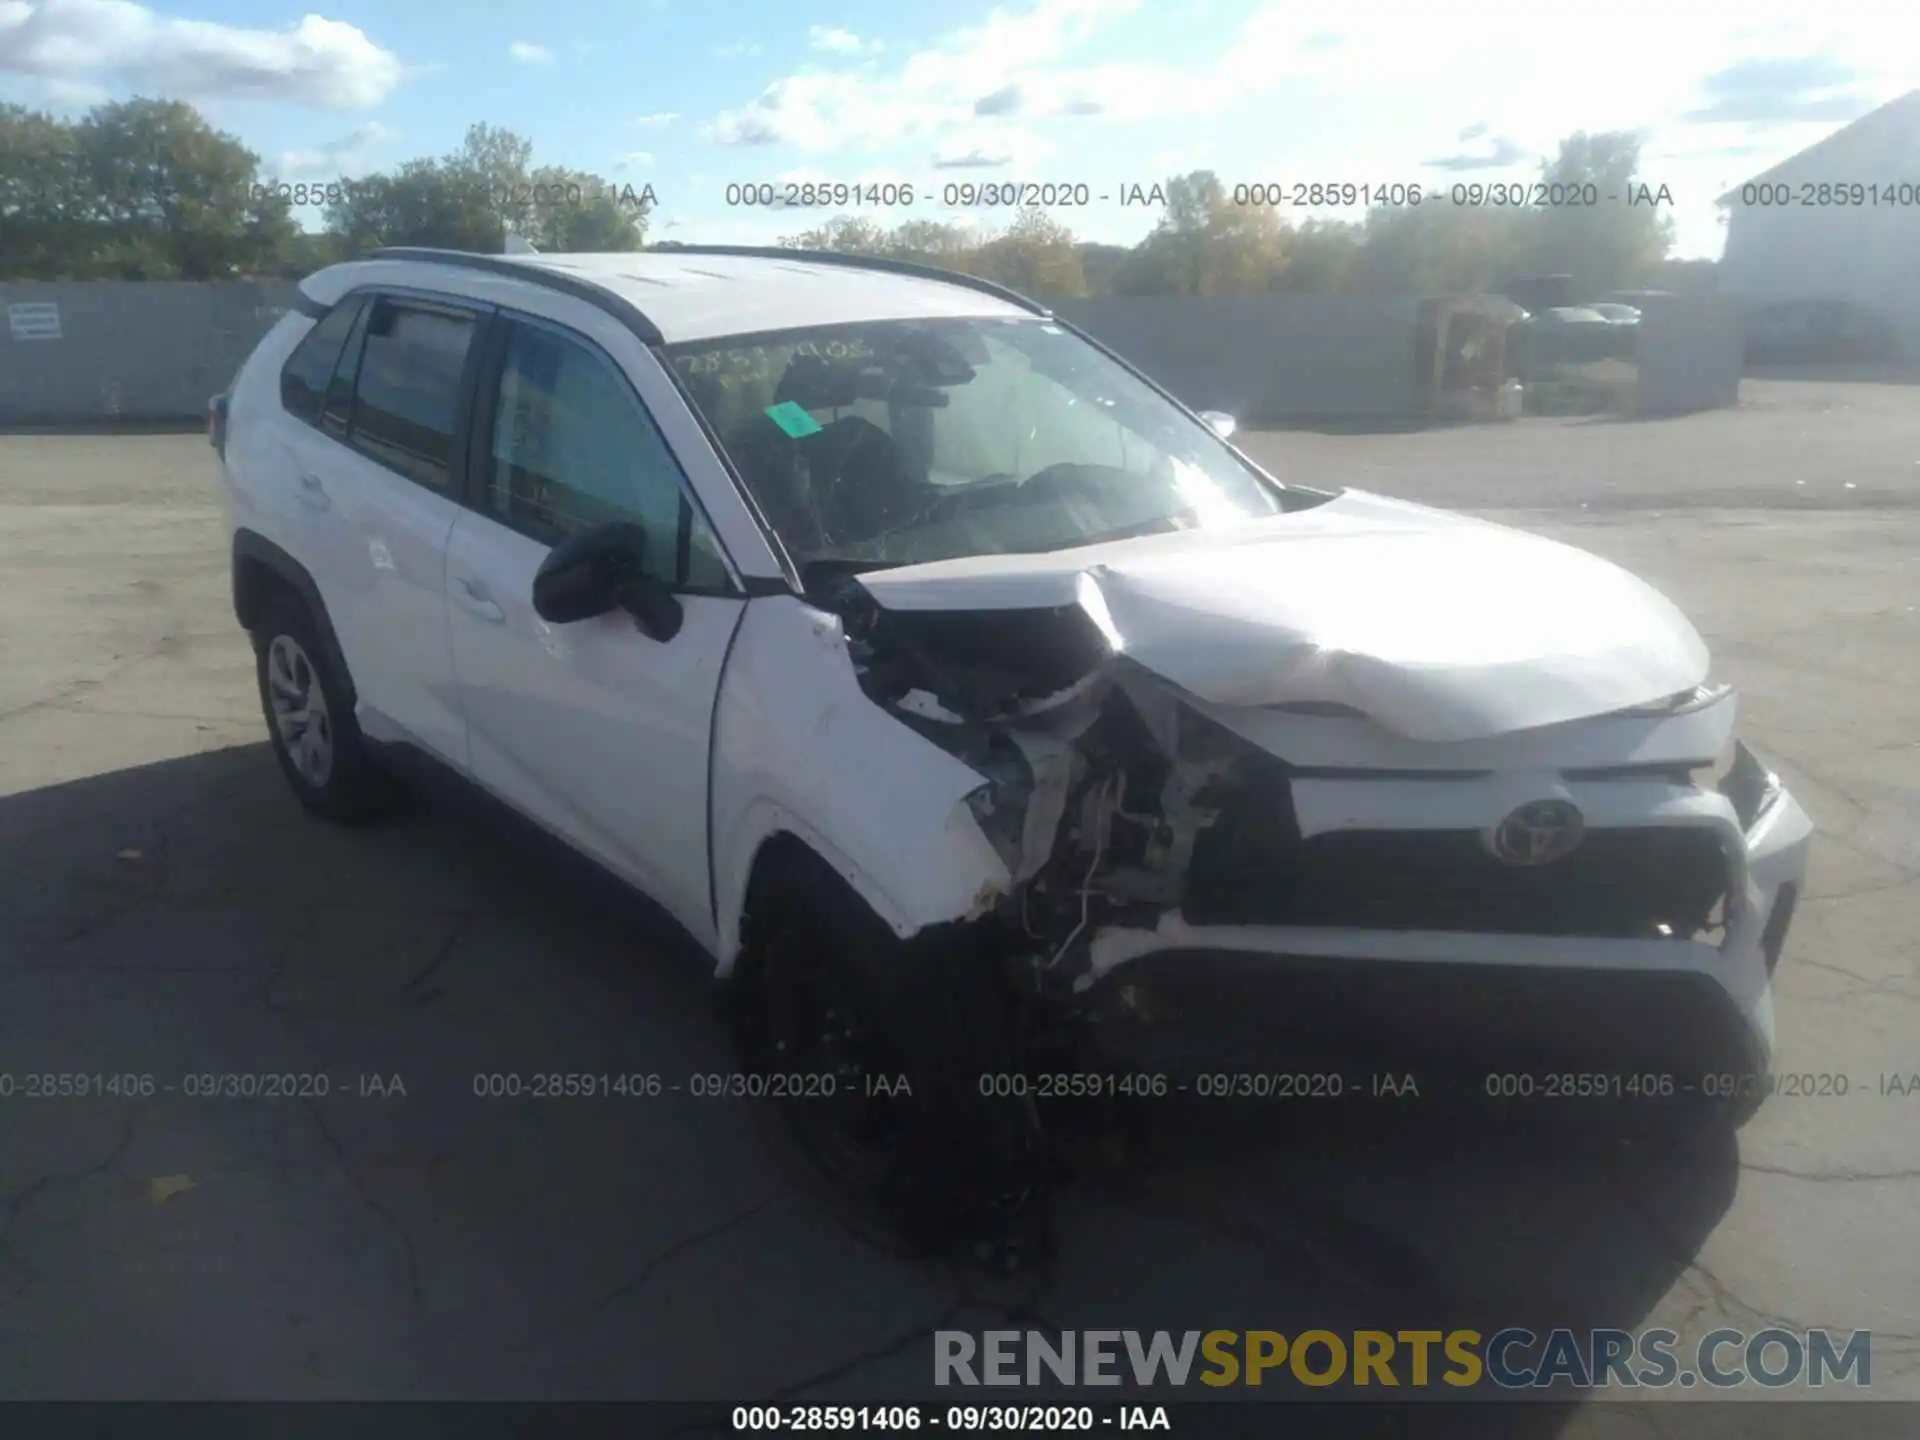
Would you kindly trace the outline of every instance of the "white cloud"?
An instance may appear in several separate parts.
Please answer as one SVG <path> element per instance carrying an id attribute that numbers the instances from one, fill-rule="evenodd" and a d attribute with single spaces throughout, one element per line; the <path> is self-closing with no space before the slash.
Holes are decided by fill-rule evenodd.
<path id="1" fill-rule="evenodd" d="M 1180 67 L 1149 59 L 1079 62 L 1085 43 L 1141 7 L 1141 0 L 1028 0 L 883 67 L 800 68 L 775 80 L 748 102 L 719 112 L 706 128 L 707 138 L 728 145 L 786 144 L 811 153 L 886 149 L 903 140 L 937 137 L 943 152 L 969 153 L 951 141 L 954 130 L 976 120 L 1046 122 L 1212 120 L 1254 99 L 1277 106 L 1310 99 L 1320 110 L 1315 124 L 1294 108 L 1281 150 L 1328 152 L 1352 132 L 1350 117 L 1369 110 L 1367 129 L 1392 126 L 1396 142 L 1377 153 L 1404 166 L 1460 147 L 1454 138 L 1475 125 L 1501 138 L 1497 156 L 1537 154 L 1574 129 L 1628 128 L 1657 118 L 1672 122 L 1702 106 L 1705 72 L 1734 64 L 1759 45 L 1784 56 L 1833 53 L 1839 66 L 1882 66 L 1869 28 L 1810 21 L 1800 0 L 1749 0 L 1737 15 L 1721 7 L 1676 7 L 1666 0 L 1617 0 L 1601 33 L 1581 35 L 1578 64 L 1567 63 L 1566 38 L 1518 0 L 1463 0 L 1451 7 L 1408 7 L 1403 0 L 1345 0 L 1335 37 L 1323 16 L 1286 0 L 1258 4 L 1222 34 L 1211 57 Z M 814 27 L 814 49 L 850 57 L 859 38 L 844 30 Z M 1497 47 L 1486 42 L 1490 33 L 1510 37 Z"/>
<path id="2" fill-rule="evenodd" d="M 678 112 L 657 112 L 635 118 L 632 123 L 638 127 L 652 129 L 663 128 L 675 122 L 679 117 Z"/>
<path id="3" fill-rule="evenodd" d="M 616 169 L 622 170 L 650 168 L 655 164 L 655 157 L 651 152 L 635 151 L 622 156 L 616 163 Z"/>
<path id="4" fill-rule="evenodd" d="M 59 78 L 47 78 L 39 81 L 38 88 L 46 103 L 56 108 L 84 109 L 106 103 L 111 99 L 111 92 L 105 87 L 94 82 Z"/>
<path id="5" fill-rule="evenodd" d="M 371 168 L 373 153 L 381 146 L 391 142 L 399 136 L 396 130 L 378 122 L 369 122 L 348 134 L 309 150 L 286 150 L 279 156 L 276 178 L 291 179 L 334 178 L 353 174 Z"/>
<path id="6" fill-rule="evenodd" d="M 1014 175 L 1056 154 L 1056 147 L 1025 128 L 989 123 L 981 123 L 961 127 L 942 136 L 929 158 L 935 170 L 1003 170 Z"/>
<path id="7" fill-rule="evenodd" d="M 883 48 L 883 41 L 864 42 L 856 33 L 843 28 L 814 25 L 809 30 L 809 45 L 813 50 L 842 55 L 858 55 L 869 52 L 876 52 Z"/>
<path id="8" fill-rule="evenodd" d="M 525 41 L 515 40 L 508 47 L 508 53 L 514 61 L 524 64 L 551 64 L 555 57 L 550 49 L 541 45 Z"/>
<path id="9" fill-rule="evenodd" d="M 403 63 L 353 25 L 311 14 L 281 31 L 164 17 L 131 0 L 0 0 L 0 69 L 67 86 L 115 84 L 137 91 L 193 97 L 265 99 L 336 108 L 370 108 L 385 99 L 405 76 Z"/>
<path id="10" fill-rule="evenodd" d="M 1420 181 L 1443 189 L 1459 178 L 1529 178 L 1573 131 L 1633 130 L 1645 138 L 1642 178 L 1674 194 L 1683 254 L 1717 243 L 1714 197 L 1833 129 L 1844 116 L 1920 85 L 1920 64 L 1844 7 L 1810 8 L 1801 0 L 1744 0 L 1737 6 L 1676 6 L 1669 0 L 1615 0 L 1604 27 L 1543 26 L 1534 0 L 1457 0 L 1453 7 L 1411 7 L 1402 0 L 1345 0 L 1332 17 L 1289 0 L 1243 0 L 1214 6 L 1197 57 L 1174 64 L 1158 60 L 1165 13 L 1138 0 L 999 0 L 1006 7 L 917 49 L 872 60 L 821 26 L 807 59 L 708 119 L 703 135 L 727 146 L 791 146 L 797 159 L 839 172 L 879 159 L 912 166 L 917 183 L 936 180 L 929 167 L 951 167 L 950 179 L 1020 177 L 1046 149 L 1072 160 L 1071 174 L 1056 161 L 1031 178 L 1142 180 L 1187 169 L 1212 168 L 1225 180 Z"/>
<path id="11" fill-rule="evenodd" d="M 748 104 L 720 113 L 707 128 L 708 139 L 732 145 L 791 144 L 808 151 L 882 147 L 902 139 L 948 132 L 982 118 L 1053 118 L 1100 115 L 1130 119 L 1218 111 L 1234 97 L 1221 93 L 1218 76 L 1144 63 L 1075 68 L 1061 62 L 1105 25 L 1139 8 L 1142 0 L 1036 0 L 1024 11 L 995 10 L 979 25 L 956 31 L 931 48 L 911 54 L 885 74 L 868 67 L 855 71 L 803 71 L 776 80 Z"/>

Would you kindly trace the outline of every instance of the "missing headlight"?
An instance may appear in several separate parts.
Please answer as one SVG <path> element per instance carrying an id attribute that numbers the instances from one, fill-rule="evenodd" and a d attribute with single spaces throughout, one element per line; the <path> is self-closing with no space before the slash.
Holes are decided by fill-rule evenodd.
<path id="1" fill-rule="evenodd" d="M 1731 743 L 1731 755 L 1726 763 L 1715 766 L 1716 789 L 1732 804 L 1743 831 L 1750 830 L 1780 793 L 1779 780 L 1745 744 L 1736 740 Z"/>

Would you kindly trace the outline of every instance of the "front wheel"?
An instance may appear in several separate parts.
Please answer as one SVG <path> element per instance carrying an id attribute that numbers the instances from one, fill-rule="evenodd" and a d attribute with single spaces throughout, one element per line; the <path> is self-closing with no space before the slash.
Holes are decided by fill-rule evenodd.
<path id="1" fill-rule="evenodd" d="M 743 1062 L 756 1073 L 789 1077 L 779 1119 L 786 1138 L 843 1205 L 848 1201 L 922 1254 L 970 1245 L 991 1256 L 996 1268 L 1017 1269 L 1050 1251 L 1045 1153 L 1032 1103 L 985 1095 L 982 1077 L 1012 1064 L 1011 1009 L 989 954 L 957 937 L 902 942 L 830 873 L 794 877 L 761 890 L 750 916 L 735 1016 Z"/>

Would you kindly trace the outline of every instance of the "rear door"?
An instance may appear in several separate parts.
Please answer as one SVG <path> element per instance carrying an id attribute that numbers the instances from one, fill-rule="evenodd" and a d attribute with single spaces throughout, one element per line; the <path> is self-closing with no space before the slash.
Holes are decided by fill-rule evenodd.
<path id="1" fill-rule="evenodd" d="M 713 531 L 648 406 L 678 403 L 669 378 L 648 351 L 596 308 L 581 304 L 573 323 L 501 311 L 479 383 L 466 510 L 453 526 L 446 576 L 456 669 L 477 780 L 644 890 L 697 936 L 711 940 L 713 929 L 708 864 L 708 759 L 713 710 L 727 649 L 746 602 Z M 680 630 L 665 642 L 648 637 L 624 611 L 562 626 L 542 621 L 531 605 L 534 577 L 556 541 L 609 519 L 639 522 L 647 533 L 647 568 L 673 588 L 685 612 Z"/>
<path id="2" fill-rule="evenodd" d="M 481 309 L 436 297 L 382 292 L 370 295 L 340 358 L 315 435 L 315 459 L 297 477 L 298 494 L 322 533 L 310 561 L 359 692 L 359 721 L 372 739 L 411 741 L 459 768 L 468 765 L 466 738 L 454 678 L 446 599 L 446 547 L 457 513 L 466 418 L 485 314 Z"/>

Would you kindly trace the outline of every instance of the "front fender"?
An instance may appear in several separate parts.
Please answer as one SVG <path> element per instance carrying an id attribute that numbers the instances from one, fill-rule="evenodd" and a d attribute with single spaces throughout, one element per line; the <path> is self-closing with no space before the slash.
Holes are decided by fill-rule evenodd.
<path id="1" fill-rule="evenodd" d="M 728 661 L 717 703 L 712 760 L 712 831 L 719 974 L 729 975 L 738 956 L 743 911 L 756 857 L 771 837 L 790 833 L 833 866 L 897 934 L 904 938 L 926 927 L 982 913 L 1012 888 L 1014 877 L 974 820 L 967 799 L 986 779 L 875 705 L 861 690 L 839 620 L 788 595 L 750 602 Z"/>

